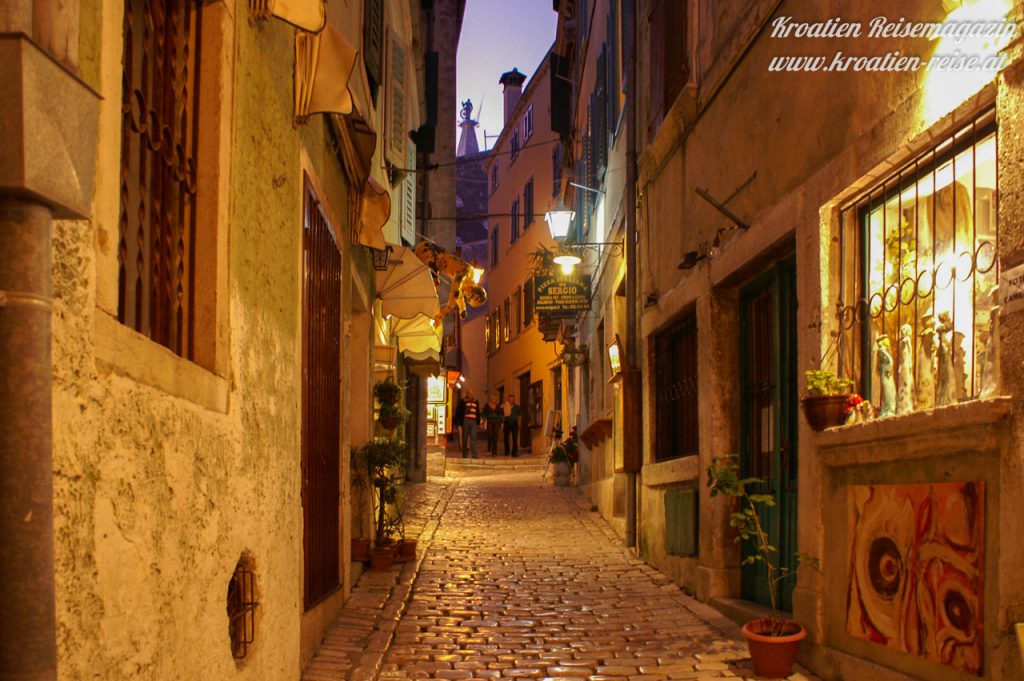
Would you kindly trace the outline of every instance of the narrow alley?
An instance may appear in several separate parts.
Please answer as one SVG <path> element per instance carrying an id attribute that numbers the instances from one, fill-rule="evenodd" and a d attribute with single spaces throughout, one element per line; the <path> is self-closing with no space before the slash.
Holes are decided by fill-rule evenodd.
<path id="1" fill-rule="evenodd" d="M 449 679 L 543 678 L 548 679 L 692 679 L 755 678 L 737 627 L 714 610 L 690 598 L 669 579 L 629 553 L 577 488 L 557 488 L 543 480 L 543 458 L 531 457 L 535 465 L 514 470 L 461 478 L 433 478 L 415 493 L 422 496 L 412 506 L 427 514 L 412 520 L 421 531 L 418 560 L 399 573 L 365 573 L 354 591 L 352 600 L 329 630 L 319 654 L 305 672 L 304 681 L 437 678 Z M 788 678 L 799 680 L 815 678 L 798 672 Z"/>

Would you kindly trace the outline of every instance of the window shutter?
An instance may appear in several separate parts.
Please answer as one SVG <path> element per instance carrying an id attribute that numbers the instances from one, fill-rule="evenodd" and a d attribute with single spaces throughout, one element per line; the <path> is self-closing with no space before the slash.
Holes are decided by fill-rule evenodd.
<path id="1" fill-rule="evenodd" d="M 396 165 L 402 166 L 407 162 L 406 87 L 406 50 L 393 36 L 390 42 L 390 52 L 388 82 L 389 88 L 389 113 L 387 127 L 389 138 L 387 148 L 389 160 Z"/>
<path id="2" fill-rule="evenodd" d="M 597 61 L 597 81 L 594 98 L 595 105 L 594 114 L 595 118 L 592 132 L 595 146 L 594 175 L 595 184 L 602 177 L 607 164 L 608 130 L 608 54 L 607 43 L 602 48 Z"/>
<path id="3" fill-rule="evenodd" d="M 571 130 L 571 111 L 572 83 L 568 80 L 569 72 L 569 59 L 552 52 L 549 57 L 550 67 L 551 130 L 562 135 L 568 135 Z"/>
<path id="4" fill-rule="evenodd" d="M 609 43 L 608 68 L 609 75 L 607 84 L 609 109 L 609 135 L 614 136 L 620 113 L 620 96 L 621 88 L 620 55 L 619 6 L 619 0 L 611 0 L 608 23 Z"/>
<path id="5" fill-rule="evenodd" d="M 402 182 L 402 209 L 401 236 L 403 240 L 410 244 L 416 243 L 415 215 L 416 209 L 416 174 L 411 172 L 406 174 Z M 411 145 L 407 145 L 407 155 L 404 166 L 411 169 L 415 167 L 416 161 L 415 148 Z"/>
<path id="6" fill-rule="evenodd" d="M 376 98 L 376 89 L 383 81 L 383 6 L 384 0 L 366 0 L 364 4 L 363 51 L 363 58 L 370 84 L 371 95 Z"/>

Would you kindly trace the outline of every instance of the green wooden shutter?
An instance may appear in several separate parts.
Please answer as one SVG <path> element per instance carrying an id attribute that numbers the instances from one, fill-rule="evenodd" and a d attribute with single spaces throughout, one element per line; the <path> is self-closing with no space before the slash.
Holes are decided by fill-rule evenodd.
<path id="1" fill-rule="evenodd" d="M 684 557 L 695 556 L 698 552 L 698 492 L 695 488 L 669 489 L 665 494 L 665 550 L 670 555 Z"/>

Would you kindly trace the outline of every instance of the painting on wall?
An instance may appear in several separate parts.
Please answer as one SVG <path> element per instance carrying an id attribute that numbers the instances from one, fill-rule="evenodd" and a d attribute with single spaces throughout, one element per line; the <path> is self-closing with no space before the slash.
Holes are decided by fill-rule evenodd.
<path id="1" fill-rule="evenodd" d="M 847 615 L 848 634 L 945 665 L 966 673 L 983 674 L 984 481 L 970 482 L 894 485 L 862 485 L 850 487 L 848 510 L 852 543 Z"/>

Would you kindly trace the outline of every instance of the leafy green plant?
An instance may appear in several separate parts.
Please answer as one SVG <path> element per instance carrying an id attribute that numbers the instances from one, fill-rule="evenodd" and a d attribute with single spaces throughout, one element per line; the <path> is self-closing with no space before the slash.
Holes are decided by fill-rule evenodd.
<path id="1" fill-rule="evenodd" d="M 404 421 L 409 417 L 410 413 L 408 410 L 397 404 L 384 404 L 380 407 L 379 414 L 380 420 L 396 418 L 400 421 Z"/>
<path id="2" fill-rule="evenodd" d="M 774 559 L 779 550 L 770 543 L 759 509 L 776 506 L 776 500 L 772 494 L 752 492 L 749 488 L 764 482 L 757 478 L 741 478 L 738 457 L 734 454 L 727 454 L 713 458 L 707 472 L 711 498 L 721 494 L 734 500 L 739 507 L 730 514 L 730 524 L 737 532 L 734 542 L 750 542 L 754 551 L 743 558 L 742 565 L 764 564 L 766 568 L 771 611 L 771 637 L 784 635 L 785 621 L 778 613 L 778 584 L 796 573 L 785 566 L 777 566 Z M 798 562 L 815 561 L 802 554 L 796 554 Z"/>
<path id="3" fill-rule="evenodd" d="M 376 383 L 373 389 L 374 396 L 381 406 L 397 404 L 401 398 L 401 388 L 390 376 L 385 379 Z"/>
<path id="4" fill-rule="evenodd" d="M 376 491 L 376 535 L 379 541 L 391 537 L 393 526 L 389 523 L 388 506 L 394 507 L 398 498 L 399 488 L 404 480 L 408 457 L 408 446 L 405 441 L 392 438 L 375 438 L 360 448 L 359 457 L 365 463 L 368 479 Z"/>
<path id="5" fill-rule="evenodd" d="M 851 379 L 837 377 L 834 371 L 827 369 L 809 370 L 805 372 L 807 385 L 806 392 L 806 397 L 813 397 L 846 395 L 852 390 L 854 383 Z"/>
<path id="6" fill-rule="evenodd" d="M 554 259 L 556 254 L 555 250 L 549 248 L 540 243 L 537 249 L 529 254 L 530 261 L 534 271 L 539 272 L 551 269 L 555 266 Z"/>

